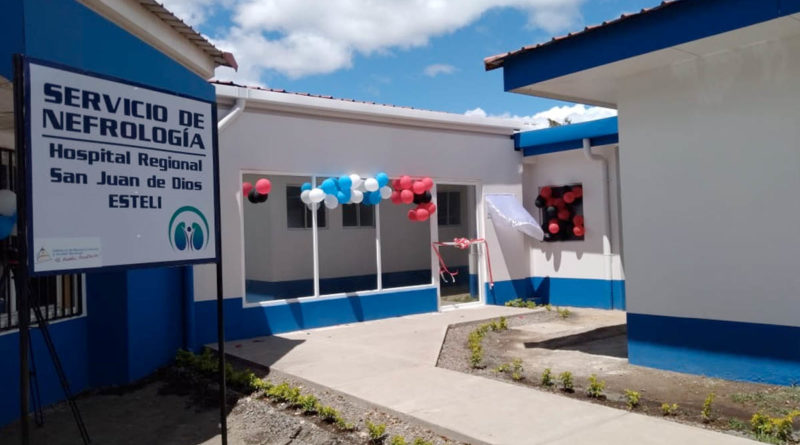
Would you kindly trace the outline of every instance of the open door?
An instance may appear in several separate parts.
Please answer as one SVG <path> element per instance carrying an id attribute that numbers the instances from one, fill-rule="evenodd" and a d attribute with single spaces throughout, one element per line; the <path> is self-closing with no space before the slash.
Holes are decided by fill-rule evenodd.
<path id="1" fill-rule="evenodd" d="M 439 252 L 444 264 L 439 271 L 440 307 L 445 308 L 480 302 L 480 292 L 479 283 L 480 245 L 471 245 L 465 249 L 447 246 L 439 247 Z M 437 203 L 438 241 L 443 242 L 451 242 L 458 238 L 466 238 L 472 240 L 477 238 L 476 199 L 476 187 L 472 185 L 456 185 L 439 183 L 437 187 Z"/>

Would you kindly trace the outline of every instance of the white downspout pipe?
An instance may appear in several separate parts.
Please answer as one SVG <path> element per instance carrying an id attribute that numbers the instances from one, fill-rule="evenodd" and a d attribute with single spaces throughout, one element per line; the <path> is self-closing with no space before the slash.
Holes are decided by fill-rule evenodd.
<path id="1" fill-rule="evenodd" d="M 234 106 L 229 113 L 218 122 L 218 132 L 222 132 L 224 128 L 234 121 L 244 110 L 246 105 L 246 98 L 237 98 L 235 102 Z"/>
<path id="2" fill-rule="evenodd" d="M 590 139 L 584 137 L 583 142 L 583 153 L 588 160 L 600 162 L 602 171 L 602 195 L 604 210 L 604 230 L 602 251 L 604 263 L 604 275 L 609 287 L 609 297 L 613 307 L 612 267 L 611 236 L 612 231 L 611 222 L 611 210 L 609 184 L 609 168 L 608 159 L 601 155 L 592 152 Z"/>

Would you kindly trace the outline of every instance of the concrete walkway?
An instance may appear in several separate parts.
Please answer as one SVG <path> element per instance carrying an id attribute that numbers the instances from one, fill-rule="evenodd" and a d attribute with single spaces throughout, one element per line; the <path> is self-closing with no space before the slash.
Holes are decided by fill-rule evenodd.
<path id="1" fill-rule="evenodd" d="M 402 416 L 409 416 L 452 438 L 476 444 L 594 444 L 682 444 L 748 444 L 753 442 L 741 438 L 560 396 L 503 382 L 438 368 L 434 366 L 448 324 L 525 313 L 525 310 L 494 306 L 488 306 L 289 333 L 277 336 L 229 342 L 225 349 L 231 354 L 330 388 L 360 399 Z"/>

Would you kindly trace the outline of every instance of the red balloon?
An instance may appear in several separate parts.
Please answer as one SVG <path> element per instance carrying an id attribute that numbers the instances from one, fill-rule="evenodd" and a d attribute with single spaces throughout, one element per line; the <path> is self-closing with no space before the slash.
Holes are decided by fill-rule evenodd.
<path id="1" fill-rule="evenodd" d="M 401 202 L 401 195 L 399 191 L 395 190 L 394 190 L 391 195 L 391 199 L 392 203 L 396 204 L 400 204 Z"/>
<path id="2" fill-rule="evenodd" d="M 399 179 L 399 185 L 401 190 L 407 190 L 411 188 L 412 186 L 412 180 L 409 176 L 405 175 Z"/>
<path id="3" fill-rule="evenodd" d="M 546 201 L 545 207 L 555 207 L 555 199 L 553 198 L 547 198 Z"/>
<path id="4" fill-rule="evenodd" d="M 433 202 L 431 202 L 423 204 L 424 208 L 428 211 L 430 215 L 433 215 L 436 211 L 437 207 L 436 206 Z"/>
<path id="5" fill-rule="evenodd" d="M 548 231 L 552 234 L 556 234 L 559 232 L 560 228 L 559 224 L 557 222 L 551 221 L 548 226 Z"/>
<path id="6" fill-rule="evenodd" d="M 547 186 L 546 186 L 542 188 L 540 192 L 540 195 L 545 198 L 549 198 L 552 197 L 552 191 L 551 187 Z"/>
<path id="7" fill-rule="evenodd" d="M 559 210 L 557 215 L 559 219 L 565 221 L 569 220 L 570 216 L 570 212 L 566 208 L 562 208 L 564 209 Z"/>
<path id="8" fill-rule="evenodd" d="M 242 185 L 243 196 L 248 196 L 250 192 L 253 188 L 253 185 L 249 182 L 244 182 Z"/>
<path id="9" fill-rule="evenodd" d="M 401 190 L 400 181 L 400 179 L 393 179 L 391 183 L 393 190 L 397 190 L 397 191 Z"/>
<path id="10" fill-rule="evenodd" d="M 406 204 L 410 204 L 413 202 L 414 198 L 414 194 L 411 190 L 407 190 L 405 189 L 400 192 L 400 197 L 402 202 Z"/>
<path id="11" fill-rule="evenodd" d="M 573 224 L 576 226 L 584 226 L 584 217 L 581 215 L 575 215 L 573 219 Z"/>
<path id="12" fill-rule="evenodd" d="M 582 197 L 583 193 L 583 191 L 582 186 L 575 186 L 572 188 L 572 192 L 576 199 Z"/>
<path id="13" fill-rule="evenodd" d="M 431 190 L 434 184 L 434 182 L 430 177 L 426 177 L 422 179 L 422 181 L 425 186 L 425 190 Z"/>
<path id="14" fill-rule="evenodd" d="M 416 211 L 416 217 L 418 221 L 425 221 L 429 218 L 430 214 L 429 213 L 426 209 L 422 208 L 418 208 Z"/>
<path id="15" fill-rule="evenodd" d="M 582 226 L 575 225 L 577 226 L 573 227 L 573 232 L 575 236 L 580 237 L 584 236 L 585 232 L 585 228 Z"/>
<path id="16" fill-rule="evenodd" d="M 271 182 L 267 179 L 265 178 L 261 178 L 256 182 L 255 187 L 257 192 L 262 195 L 266 195 L 270 193 L 271 189 Z"/>
<path id="17" fill-rule="evenodd" d="M 556 198 L 552 201 L 554 202 L 554 206 L 560 209 L 566 208 L 565 207 L 566 205 L 563 199 L 561 198 Z"/>
<path id="18" fill-rule="evenodd" d="M 413 192 L 418 195 L 423 194 L 426 190 L 425 184 L 421 181 L 414 181 L 412 187 Z"/>
<path id="19" fill-rule="evenodd" d="M 412 209 L 408 211 L 408 219 L 411 221 L 417 221 L 417 211 L 416 209 Z"/>
<path id="20" fill-rule="evenodd" d="M 567 192 L 563 194 L 563 199 L 566 203 L 570 204 L 574 202 L 576 198 L 573 192 Z"/>

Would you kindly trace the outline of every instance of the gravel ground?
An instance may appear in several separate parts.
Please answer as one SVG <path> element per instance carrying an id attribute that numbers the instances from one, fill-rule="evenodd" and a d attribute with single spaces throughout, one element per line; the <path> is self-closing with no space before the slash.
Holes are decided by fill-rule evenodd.
<path id="1" fill-rule="evenodd" d="M 678 412 L 667 419 L 700 427 L 709 428 L 750 438 L 750 417 L 757 411 L 780 417 L 800 407 L 800 388 L 732 381 L 630 365 L 627 360 L 627 343 L 625 334 L 598 338 L 587 336 L 585 340 L 560 346 L 556 343 L 578 330 L 597 327 L 605 317 L 595 310 L 569 308 L 572 314 L 566 319 L 561 319 L 555 310 L 551 312 L 541 309 L 525 314 L 508 318 L 509 329 L 501 332 L 488 332 L 482 341 L 485 367 L 474 370 L 470 365 L 470 352 L 467 346 L 467 336 L 481 324 L 494 319 L 454 325 L 448 329 L 437 363 L 439 367 L 499 380 L 586 401 L 626 409 L 625 390 L 630 389 L 640 392 L 641 400 L 636 412 L 662 417 L 661 403 L 679 404 Z M 540 385 L 540 375 L 545 368 L 551 368 L 554 380 L 560 371 L 572 371 L 576 391 L 568 393 Z M 497 373 L 495 368 L 516 358 L 521 358 L 524 369 L 522 381 L 514 382 L 507 373 Z M 604 397 L 594 400 L 586 396 L 587 378 L 593 374 L 605 382 Z M 700 414 L 705 398 L 710 392 L 715 394 L 711 422 L 702 422 Z M 787 443 L 800 443 L 800 422 L 795 421 L 795 436 Z M 546 339 L 553 345 L 548 347 L 525 346 L 539 343 Z"/>
<path id="2" fill-rule="evenodd" d="M 169 370 L 162 371 L 133 385 L 108 390 L 85 393 L 78 398 L 78 405 L 94 444 L 132 445 L 151 444 L 167 445 L 198 444 L 218 444 L 218 392 L 214 385 L 198 384 L 197 379 L 179 378 Z M 314 416 L 305 415 L 298 411 L 261 397 L 257 393 L 250 396 L 244 396 L 229 390 L 229 413 L 227 418 L 230 444 L 305 445 L 360 445 L 369 443 L 366 425 L 367 419 L 375 424 L 386 423 L 386 444 L 393 435 L 402 435 L 410 445 L 417 436 L 438 445 L 447 444 L 464 445 L 460 442 L 450 441 L 409 418 L 401 418 L 360 401 L 275 371 L 255 371 L 258 376 L 265 376 L 273 383 L 288 382 L 294 386 L 300 386 L 304 394 L 314 394 L 322 404 L 333 406 L 346 421 L 357 426 L 354 432 L 344 432 Z M 43 427 L 32 426 L 32 445 L 68 445 L 81 443 L 69 409 L 64 402 L 45 409 L 45 423 Z M 0 444 L 20 443 L 19 424 L 15 423 L 0 429 Z"/>

